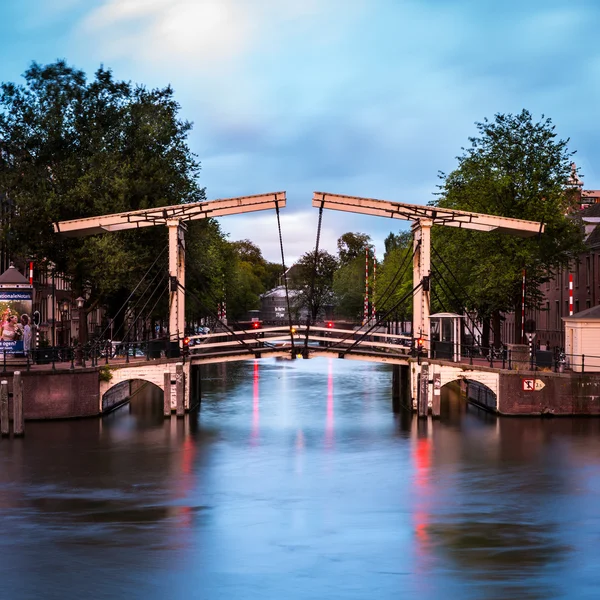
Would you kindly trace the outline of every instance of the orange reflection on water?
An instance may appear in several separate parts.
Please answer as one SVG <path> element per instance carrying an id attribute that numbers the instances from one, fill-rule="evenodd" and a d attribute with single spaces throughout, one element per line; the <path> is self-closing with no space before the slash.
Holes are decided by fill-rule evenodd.
<path id="1" fill-rule="evenodd" d="M 419 438 L 415 442 L 412 455 L 414 466 L 414 485 L 413 489 L 415 505 L 413 509 L 413 523 L 416 539 L 417 570 L 427 569 L 427 558 L 429 558 L 429 535 L 428 530 L 431 519 L 431 499 L 432 489 L 430 480 L 432 453 L 432 441 L 428 436 Z"/>
<path id="2" fill-rule="evenodd" d="M 258 360 L 255 359 L 253 369 L 253 403 L 252 422 L 251 441 L 251 445 L 257 445 L 259 441 L 259 419 L 260 415 L 259 394 L 259 367 Z"/>
<path id="3" fill-rule="evenodd" d="M 177 420 L 172 420 L 172 426 L 179 430 L 179 436 L 181 433 L 181 427 L 185 428 L 183 433 L 184 437 L 181 446 L 180 476 L 176 480 L 176 485 L 174 489 L 174 496 L 177 503 L 175 509 L 178 518 L 176 530 L 178 533 L 177 538 L 177 545 L 181 547 L 187 546 L 189 541 L 187 532 L 192 525 L 193 511 L 189 503 L 195 482 L 194 461 L 197 449 L 194 439 L 190 434 L 188 429 L 189 425 L 189 416 L 186 416 L 185 421 Z"/>
<path id="4" fill-rule="evenodd" d="M 330 358 L 328 373 L 328 381 L 327 404 L 326 420 L 325 439 L 325 444 L 327 448 L 332 448 L 334 444 L 334 396 L 333 373 L 333 362 Z"/>

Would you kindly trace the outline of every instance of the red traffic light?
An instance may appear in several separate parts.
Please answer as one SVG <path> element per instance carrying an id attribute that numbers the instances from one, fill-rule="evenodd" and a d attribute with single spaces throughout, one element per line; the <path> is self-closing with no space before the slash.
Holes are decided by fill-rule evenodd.
<path id="1" fill-rule="evenodd" d="M 329 328 L 333 328 L 334 324 L 334 323 L 330 321 L 327 323 L 327 327 Z"/>
<path id="2" fill-rule="evenodd" d="M 417 340 L 417 344 L 419 348 L 422 348 L 424 345 L 424 339 L 422 338 L 418 338 Z"/>
<path id="3" fill-rule="evenodd" d="M 252 328 L 255 329 L 259 329 L 261 327 L 261 323 L 258 321 L 254 321 L 252 324 Z"/>
<path id="4" fill-rule="evenodd" d="M 188 337 L 184 337 L 183 340 L 183 345 L 185 346 L 189 346 L 190 340 L 190 338 Z"/>

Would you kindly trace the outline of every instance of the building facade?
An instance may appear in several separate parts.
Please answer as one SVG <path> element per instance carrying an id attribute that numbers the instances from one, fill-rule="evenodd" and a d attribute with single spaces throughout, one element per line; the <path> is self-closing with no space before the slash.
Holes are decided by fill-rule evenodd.
<path id="1" fill-rule="evenodd" d="M 526 312 L 525 318 L 534 320 L 536 324 L 536 341 L 541 347 L 564 348 L 565 344 L 563 318 L 570 316 L 569 295 L 569 287 L 570 275 L 573 280 L 573 313 L 577 313 L 600 304 L 600 191 L 590 190 L 581 210 L 576 217 L 581 219 L 586 249 L 569 268 L 562 269 L 550 280 L 541 286 L 540 291 L 543 296 L 541 308 Z M 514 313 L 505 316 L 503 324 L 502 339 L 503 343 L 522 343 L 514 336 Z M 587 202 L 592 197 L 595 202 Z"/>

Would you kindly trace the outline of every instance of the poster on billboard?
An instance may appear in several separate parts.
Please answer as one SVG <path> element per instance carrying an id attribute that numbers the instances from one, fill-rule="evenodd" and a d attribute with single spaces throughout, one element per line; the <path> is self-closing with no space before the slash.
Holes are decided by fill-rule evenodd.
<path id="1" fill-rule="evenodd" d="M 23 326 L 21 322 L 21 317 L 24 313 L 30 317 L 32 309 L 32 290 L 25 289 L 15 290 L 5 290 L 0 290 L 0 324 L 1 328 L 0 343 L 0 351 L 9 354 L 14 354 L 23 353 Z"/>

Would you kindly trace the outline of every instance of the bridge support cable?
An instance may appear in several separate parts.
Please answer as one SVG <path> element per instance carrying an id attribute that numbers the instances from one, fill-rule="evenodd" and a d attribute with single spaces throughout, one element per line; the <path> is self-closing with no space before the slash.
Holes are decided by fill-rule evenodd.
<path id="1" fill-rule="evenodd" d="M 127 339 L 132 329 L 141 318 L 146 319 L 148 315 L 151 315 L 161 298 L 162 293 L 159 293 L 156 301 L 150 310 L 146 313 L 144 312 L 146 308 L 150 302 L 157 291 L 164 291 L 168 288 L 163 288 L 167 275 L 163 274 L 161 280 L 157 286 L 155 286 L 151 294 L 150 294 L 143 307 L 140 309 L 139 314 L 131 324 L 129 328 L 124 335 L 123 338 L 124 342 Z"/>
<path id="2" fill-rule="evenodd" d="M 411 297 L 415 295 L 418 291 L 418 288 L 423 285 L 422 281 L 415 286 L 408 292 L 395 304 L 387 311 L 384 314 L 379 320 L 365 331 L 358 339 L 353 342 L 350 347 L 344 350 L 341 354 L 345 356 L 349 352 L 354 348 L 382 322 L 399 306 L 405 302 Z"/>
<path id="3" fill-rule="evenodd" d="M 159 254 L 154 261 L 127 298 L 112 318 L 113 321 L 121 312 L 127 305 L 135 293 L 157 263 L 167 250 L 166 246 Z M 105 335 L 110 328 L 110 322 L 101 333 L 98 339 L 103 339 Z"/>
<path id="4" fill-rule="evenodd" d="M 432 249 L 437 258 L 438 258 L 447 271 L 454 280 L 469 302 L 473 305 L 476 305 L 464 287 L 458 281 L 442 257 L 432 244 Z M 436 268 L 437 275 L 458 302 L 462 309 L 462 310 L 466 312 L 464 301 L 460 299 L 451 286 L 447 283 L 440 270 Z M 476 340 L 475 330 L 467 325 L 467 321 L 465 318 L 465 325 L 472 336 L 474 341 Z M 477 344 L 482 352 L 483 350 L 480 341 Z"/>
<path id="5" fill-rule="evenodd" d="M 407 253 L 391 281 L 388 285 L 381 298 L 378 302 L 380 306 L 385 306 L 394 290 L 391 289 L 399 273 L 402 271 L 399 280 L 401 281 L 404 277 L 411 263 L 408 260 L 412 261 L 416 250 L 414 248 L 412 255 Z M 384 312 L 382 316 L 373 324 L 373 328 L 378 326 L 404 302 L 408 299 L 408 297 L 394 304 L 392 308 Z M 340 343 L 343 343 L 362 330 L 365 324 L 361 324 L 359 328 L 356 330 L 343 337 L 341 341 L 330 346 L 334 348 Z M 413 296 L 415 291 L 413 287 Z M 369 332 L 373 329 L 371 328 Z"/>
<path id="6" fill-rule="evenodd" d="M 440 286 L 445 292 L 449 293 L 454 296 L 456 301 L 461 305 L 461 300 L 455 293 L 451 286 L 447 283 L 445 279 L 437 267 L 433 267 L 434 275 L 439 278 L 438 284 L 440 284 Z M 475 343 L 476 338 L 475 331 L 472 327 L 469 326 L 465 318 L 464 324 L 470 334 L 471 334 Z M 434 294 L 437 300 L 444 311 L 449 312 L 441 300 L 438 294 L 434 290 Z M 476 344 L 479 348 L 479 349 L 483 354 L 483 348 L 480 342 Z M 465 310 L 464 306 L 461 306 L 461 310 Z M 445 285 L 441 285 L 442 282 Z"/>
<path id="7" fill-rule="evenodd" d="M 197 295 L 189 290 L 187 290 L 182 286 L 182 291 L 197 301 L 199 305 L 205 309 L 210 314 L 215 317 L 216 321 L 221 324 L 232 337 L 236 341 L 246 348 L 249 352 L 254 353 L 255 349 L 239 336 L 239 333 L 252 335 L 255 332 L 243 330 L 240 332 L 236 332 L 225 323 L 218 318 L 218 316 L 214 310 L 204 305 Z M 261 341 L 258 337 L 254 337 L 254 341 Z"/>
<path id="8" fill-rule="evenodd" d="M 128 312 L 131 316 L 131 314 L 135 314 L 135 310 L 138 305 L 148 290 L 153 289 L 150 295 L 150 299 L 156 291 L 157 287 L 153 285 L 156 279 L 160 275 L 160 271 L 157 272 L 141 294 L 140 295 L 135 302 L 132 307 L 128 308 Z M 123 328 L 125 324 L 125 320 L 128 314 L 126 313 L 123 321 L 116 330 L 113 330 L 112 335 L 114 337 L 118 337 L 117 334 L 119 334 Z M 123 336 L 122 341 L 126 341 L 126 337 L 129 333 L 129 329 L 126 334 Z M 161 281 L 165 279 L 164 274 Z M 136 317 L 136 321 L 138 320 Z"/>
<path id="9" fill-rule="evenodd" d="M 184 288 L 182 290 L 195 300 L 200 308 L 205 310 L 208 314 L 214 318 L 215 322 L 224 328 L 227 332 L 231 333 L 233 337 L 239 341 L 241 341 L 233 329 L 220 317 L 218 313 L 204 303 L 199 296 Z M 253 340 L 260 341 L 255 330 L 240 329 L 241 333 L 254 336 Z M 211 300 L 217 305 L 221 300 L 207 287 L 207 293 Z M 197 271 L 194 271 L 194 265 L 188 265 L 188 268 L 192 269 L 194 275 L 199 279 L 201 279 Z M 240 322 L 235 319 L 228 319 L 234 326 L 238 326 Z"/>
<path id="10" fill-rule="evenodd" d="M 384 291 L 378 299 L 378 306 L 384 306 L 390 298 L 395 289 L 391 287 L 396 283 L 396 279 L 399 279 L 398 284 L 402 281 L 410 264 L 408 260 L 410 256 L 411 263 L 414 258 L 415 253 L 417 252 L 417 248 L 413 248 L 413 253 L 411 255 L 407 253 L 395 273 L 392 279 Z"/>
<path id="11" fill-rule="evenodd" d="M 293 329 L 293 324 L 290 303 L 285 259 L 283 242 L 280 217 L 279 204 L 276 199 L 275 206 L 278 229 L 281 256 L 283 272 L 283 276 L 288 316 L 290 334 L 291 348 L 291 357 L 295 358 L 294 338 Z"/>
<path id="12" fill-rule="evenodd" d="M 316 277 L 318 265 L 318 260 L 320 240 L 324 202 L 322 202 L 319 208 L 319 213 L 315 247 L 314 256 L 314 261 L 309 299 L 309 304 L 306 325 L 304 347 L 304 355 L 308 358 L 308 344 L 313 307 L 314 297 L 314 291 L 316 283 Z M 316 315 L 313 316 L 316 320 Z"/>
<path id="13" fill-rule="evenodd" d="M 244 346 L 245 346 L 248 351 L 253 353 L 254 349 L 242 339 L 239 336 L 228 324 L 221 320 L 215 311 L 212 308 L 205 306 L 200 297 L 190 290 L 188 290 L 180 284 L 183 293 L 188 295 L 196 301 L 200 307 L 204 309 L 215 318 L 216 322 L 226 329 L 229 334 L 237 341 Z M 254 335 L 254 340 L 260 343 L 261 339 L 257 337 L 255 331 L 249 331 L 243 330 L 239 333 L 250 335 Z"/>

